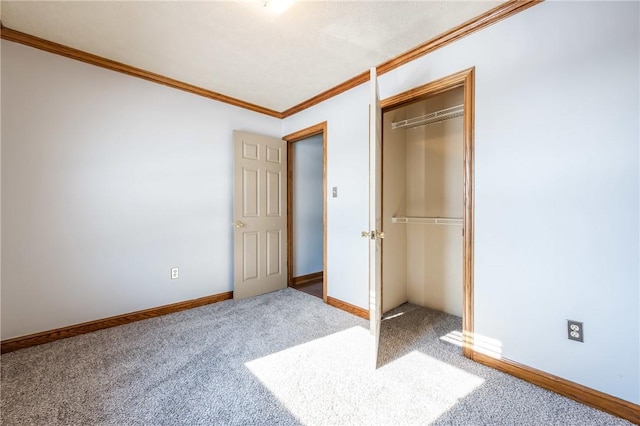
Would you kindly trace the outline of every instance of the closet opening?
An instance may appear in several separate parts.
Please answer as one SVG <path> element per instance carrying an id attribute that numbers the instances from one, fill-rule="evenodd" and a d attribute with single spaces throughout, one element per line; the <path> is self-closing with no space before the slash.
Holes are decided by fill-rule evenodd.
<path id="1" fill-rule="evenodd" d="M 396 335 L 400 327 L 416 328 L 416 333 L 435 327 L 442 335 L 437 338 L 460 347 L 465 356 L 471 357 L 473 344 L 472 218 L 473 135 L 473 68 L 382 101 L 382 229 L 384 236 L 382 243 L 382 297 L 383 331 L 388 320 Z M 385 344 L 381 333 L 381 345 Z"/>
<path id="2" fill-rule="evenodd" d="M 288 178 L 287 210 L 287 221 L 288 243 L 287 251 L 288 265 L 288 285 L 301 291 L 323 299 L 326 303 L 326 200 L 326 123 L 321 123 L 282 138 L 288 142 L 287 157 Z"/>

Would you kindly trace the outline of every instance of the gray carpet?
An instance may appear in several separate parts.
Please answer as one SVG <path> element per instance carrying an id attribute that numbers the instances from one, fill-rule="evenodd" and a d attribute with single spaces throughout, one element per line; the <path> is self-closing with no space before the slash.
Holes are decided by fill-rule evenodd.
<path id="1" fill-rule="evenodd" d="M 321 299 L 290 289 L 242 301 L 229 301 L 109 329 L 3 355 L 1 359 L 1 419 L 3 425 L 220 425 L 232 424 L 253 425 L 411 425 L 627 425 L 631 424 L 463 358 L 459 347 L 440 338 L 460 330 L 460 318 L 405 304 L 382 323 L 379 369 L 370 369 L 368 322 L 322 303 Z"/>

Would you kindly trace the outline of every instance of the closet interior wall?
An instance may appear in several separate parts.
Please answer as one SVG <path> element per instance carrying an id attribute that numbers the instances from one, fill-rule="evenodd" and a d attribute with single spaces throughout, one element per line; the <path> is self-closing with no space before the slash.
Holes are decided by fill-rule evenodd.
<path id="1" fill-rule="evenodd" d="M 463 190 L 464 163 L 463 152 L 463 117 L 454 118 L 434 124 L 409 128 L 392 129 L 392 123 L 463 104 L 463 88 L 458 88 L 385 112 L 383 116 L 383 190 L 382 206 L 384 239 L 382 249 L 383 313 L 407 302 L 434 309 L 462 317 L 463 261 L 463 237 L 461 224 L 451 225 L 415 223 L 393 223 L 392 217 L 438 217 L 463 218 Z"/>

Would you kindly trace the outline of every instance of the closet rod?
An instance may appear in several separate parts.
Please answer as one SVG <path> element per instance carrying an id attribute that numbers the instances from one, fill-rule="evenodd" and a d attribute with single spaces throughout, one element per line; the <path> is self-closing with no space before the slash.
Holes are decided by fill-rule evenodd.
<path id="1" fill-rule="evenodd" d="M 454 118 L 464 116 L 464 104 L 437 111 L 417 117 L 396 122 L 392 122 L 392 129 L 407 128 L 433 124 Z"/>
<path id="2" fill-rule="evenodd" d="M 405 223 L 426 224 L 449 225 L 463 225 L 463 218 L 445 217 L 426 217 L 410 216 L 400 217 L 392 216 L 392 223 Z"/>

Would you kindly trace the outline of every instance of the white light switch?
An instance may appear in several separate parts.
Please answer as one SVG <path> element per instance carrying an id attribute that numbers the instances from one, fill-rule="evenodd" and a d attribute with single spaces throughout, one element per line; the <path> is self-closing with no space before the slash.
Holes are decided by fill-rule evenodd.
<path id="1" fill-rule="evenodd" d="M 332 187 L 332 194 L 333 198 L 337 198 L 338 194 L 338 188 L 336 187 Z"/>

